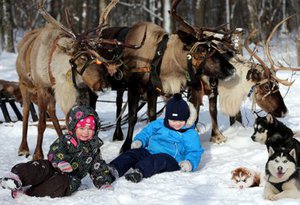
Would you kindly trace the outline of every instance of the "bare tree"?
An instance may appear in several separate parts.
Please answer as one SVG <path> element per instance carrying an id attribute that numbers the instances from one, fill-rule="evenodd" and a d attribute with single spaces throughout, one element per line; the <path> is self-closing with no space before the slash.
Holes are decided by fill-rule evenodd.
<path id="1" fill-rule="evenodd" d="M 297 45 L 297 62 L 299 67 L 300 65 L 300 6 L 298 1 L 297 0 L 293 0 L 295 1 L 292 1 L 292 4 L 296 10 L 297 14 L 297 22 L 296 20 L 297 24 L 296 22 L 297 26 L 297 39 L 296 37 Z"/>
<path id="2" fill-rule="evenodd" d="M 8 52 L 15 52 L 14 45 L 13 27 L 12 14 L 11 4 L 11 0 L 3 0 L 3 24 L 2 24 L 4 28 L 4 50 L 6 50 Z"/>
<path id="3" fill-rule="evenodd" d="M 0 26 L 1 24 L 0 29 L 0 54 L 3 49 L 4 47 L 4 28 L 3 24 L 4 26 L 3 17 L 3 1 L 0 1 Z"/>

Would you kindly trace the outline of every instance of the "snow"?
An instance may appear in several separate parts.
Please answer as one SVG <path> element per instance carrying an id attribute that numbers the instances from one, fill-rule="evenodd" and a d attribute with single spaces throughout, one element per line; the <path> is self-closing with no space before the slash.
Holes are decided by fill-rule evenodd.
<path id="1" fill-rule="evenodd" d="M 300 199 L 284 199 L 274 202 L 263 199 L 263 187 L 256 187 L 239 190 L 231 187 L 231 170 L 241 166 L 263 172 L 267 157 L 266 146 L 251 141 L 253 118 L 251 108 L 252 104 L 250 100 L 246 99 L 241 108 L 244 122 L 243 126 L 237 123 L 230 127 L 228 118 L 220 112 L 218 116 L 220 129 L 228 139 L 226 143 L 219 145 L 209 142 L 211 128 L 208 110 L 208 102 L 205 96 L 204 105 L 200 111 L 198 128 L 200 133 L 202 144 L 205 150 L 198 171 L 191 173 L 174 172 L 158 174 L 137 184 L 126 181 L 123 176 L 113 184 L 114 190 L 99 190 L 94 187 L 88 177 L 84 178 L 83 183 L 79 191 L 68 197 L 52 199 L 48 197 L 39 198 L 35 197 L 22 196 L 16 199 L 12 199 L 8 190 L 0 189 L 0 205 L 12 204 L 29 205 L 47 205 L 54 204 L 58 205 L 93 204 L 120 204 L 133 205 L 164 204 L 181 205 L 186 204 L 225 205 L 254 204 L 265 205 L 272 204 L 277 205 L 281 204 L 290 205 L 299 204 Z M 32 155 L 27 158 L 17 156 L 18 147 L 21 140 L 22 121 L 0 124 L 0 177 L 9 172 L 11 167 L 17 163 L 25 162 L 31 159 Z M 284 99 L 289 111 L 288 116 L 281 120 L 295 131 L 300 131 L 300 105 L 297 97 L 300 91 L 300 76 L 297 74 L 293 76 L 296 80 Z M 278 40 L 272 48 L 272 52 L 277 60 L 296 67 L 296 53 L 295 42 L 289 37 Z M 15 69 L 16 54 L 1 52 L 0 57 L 0 79 L 17 81 L 18 79 Z M 112 142 L 113 129 L 100 132 L 100 137 L 105 141 L 102 150 L 103 158 L 108 162 L 116 157 L 123 142 Z M 115 105 L 111 103 L 98 102 L 97 110 L 103 122 L 114 122 L 115 116 Z M 45 156 L 48 151 L 50 144 L 57 138 L 54 129 L 47 128 L 44 135 L 43 148 Z M 29 146 L 32 154 L 35 146 L 37 131 L 36 123 L 31 122 L 28 131 Z M 117 93 L 113 91 L 102 93 L 99 99 L 114 100 Z M 146 121 L 137 123 L 135 130 L 135 135 L 146 125 Z M 291 77 L 291 72 L 280 72 L 279 78 L 287 78 Z M 280 89 L 282 96 L 286 94 L 287 88 L 281 85 Z M 123 126 L 123 133 L 127 133 L 127 126 Z M 16 118 L 8 105 L 12 118 Z M 62 114 L 58 110 L 58 117 L 63 118 Z M 0 120 L 4 121 L 2 114 L 0 112 Z"/>

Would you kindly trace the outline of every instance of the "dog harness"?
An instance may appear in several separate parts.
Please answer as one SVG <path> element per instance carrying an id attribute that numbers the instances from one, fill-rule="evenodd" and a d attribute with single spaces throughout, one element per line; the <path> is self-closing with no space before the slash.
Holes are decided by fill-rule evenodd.
<path id="1" fill-rule="evenodd" d="M 285 181 L 278 183 L 270 182 L 268 179 L 268 182 L 274 186 L 279 192 L 282 192 L 283 190 L 282 188 L 283 184 L 291 180 L 292 179 L 297 177 L 299 173 L 300 170 L 297 168 L 297 170 Z M 269 177 L 270 179 L 270 176 Z"/>

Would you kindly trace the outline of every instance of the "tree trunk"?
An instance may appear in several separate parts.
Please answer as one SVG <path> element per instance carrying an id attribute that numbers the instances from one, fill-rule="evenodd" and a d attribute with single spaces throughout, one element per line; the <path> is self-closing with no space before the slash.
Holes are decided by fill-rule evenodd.
<path id="1" fill-rule="evenodd" d="M 205 14 L 206 2 L 205 0 L 195 0 L 195 5 L 194 9 L 195 13 L 195 25 L 200 27 L 204 27 L 205 23 L 204 18 L 205 18 Z"/>
<path id="2" fill-rule="evenodd" d="M 4 47 L 4 25 L 3 27 L 4 23 L 3 18 L 3 12 L 4 14 L 3 9 L 3 1 L 0 1 L 0 26 L 1 24 L 0 29 L 0 54 L 3 49 Z"/>
<path id="3" fill-rule="evenodd" d="M 171 32 L 172 28 L 171 30 L 171 22 L 170 15 L 168 11 L 170 10 L 170 0 L 164 0 L 163 9 L 163 20 L 164 18 L 163 25 L 164 29 L 168 32 Z"/>
<path id="4" fill-rule="evenodd" d="M 297 62 L 299 67 L 300 65 L 300 6 L 298 2 L 297 1 L 293 1 L 294 4 L 293 5 L 295 8 L 297 13 L 296 20 L 296 24 L 298 29 L 297 32 Z"/>
<path id="5" fill-rule="evenodd" d="M 3 16 L 4 34 L 4 50 L 6 50 L 8 52 L 15 52 L 14 46 L 13 27 L 12 15 L 11 2 L 10 0 L 3 0 Z"/>

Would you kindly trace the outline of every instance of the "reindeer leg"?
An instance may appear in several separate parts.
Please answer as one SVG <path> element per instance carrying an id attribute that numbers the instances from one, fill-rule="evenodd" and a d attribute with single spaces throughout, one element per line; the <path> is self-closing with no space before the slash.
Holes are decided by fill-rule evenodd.
<path id="1" fill-rule="evenodd" d="M 45 92 L 47 92 L 47 91 L 40 89 L 37 91 L 38 99 L 39 116 L 38 125 L 38 133 L 36 146 L 35 151 L 33 156 L 33 160 L 37 160 L 45 158 L 44 157 L 42 149 L 43 136 L 46 126 L 46 120 L 47 102 L 49 99 L 49 98 Z"/>
<path id="2" fill-rule="evenodd" d="M 196 109 L 198 114 L 197 113 L 197 118 L 195 122 L 195 125 L 197 125 L 199 116 L 200 108 L 201 103 L 202 105 L 202 95 L 201 90 L 197 90 L 192 88 L 188 90 L 191 92 L 189 92 L 190 96 L 190 102 L 194 105 Z"/>
<path id="3" fill-rule="evenodd" d="M 121 148 L 120 153 L 121 153 L 130 149 L 131 146 L 134 129 L 134 127 L 137 121 L 138 103 L 140 99 L 140 97 L 139 93 L 136 88 L 137 87 L 139 86 L 135 85 L 134 86 L 128 87 L 128 102 L 129 112 L 128 110 L 129 115 L 128 124 L 128 131 L 127 136 L 124 143 Z"/>
<path id="4" fill-rule="evenodd" d="M 115 140 L 122 141 L 124 138 L 124 136 L 121 128 L 122 116 L 120 116 L 122 110 L 123 100 L 123 95 L 125 90 L 123 89 L 117 89 L 117 93 L 116 104 L 117 108 L 116 115 L 117 120 L 116 125 L 115 131 L 113 137 L 113 141 L 117 141 Z"/>
<path id="5" fill-rule="evenodd" d="M 152 121 L 156 120 L 157 116 L 156 117 L 157 107 L 157 96 L 153 91 L 149 91 L 147 92 L 148 108 L 148 117 L 150 121 Z"/>
<path id="6" fill-rule="evenodd" d="M 209 97 L 209 110 L 211 118 L 212 126 L 211 138 L 210 141 L 219 144 L 225 142 L 227 139 L 221 132 L 218 127 L 217 116 L 217 96 L 212 96 L 214 97 Z"/>
<path id="7" fill-rule="evenodd" d="M 25 155 L 25 157 L 28 157 L 30 153 L 29 154 L 29 149 L 27 141 L 28 123 L 29 117 L 29 113 L 31 101 L 30 100 L 30 95 L 27 88 L 21 82 L 20 84 L 20 90 L 22 95 L 23 109 L 23 115 L 22 134 L 22 138 L 21 143 L 18 150 L 18 155 L 21 156 Z"/>
<path id="8" fill-rule="evenodd" d="M 50 116 L 52 122 L 57 134 L 59 137 L 63 135 L 62 130 L 56 115 L 56 106 L 55 108 L 56 104 L 55 97 L 52 95 L 49 96 L 49 101 L 48 112 Z"/>

